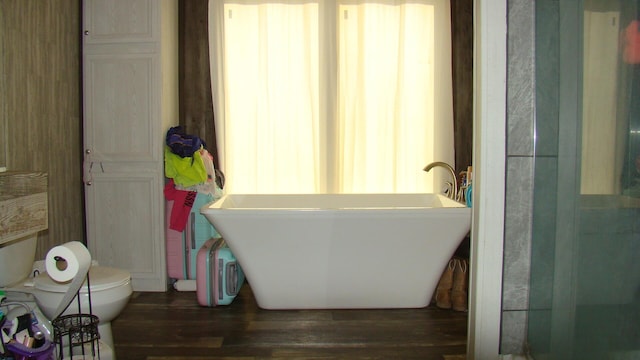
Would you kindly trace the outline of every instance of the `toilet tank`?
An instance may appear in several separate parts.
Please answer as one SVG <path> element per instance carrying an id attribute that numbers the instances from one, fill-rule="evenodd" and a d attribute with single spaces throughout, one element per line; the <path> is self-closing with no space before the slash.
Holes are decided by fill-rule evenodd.
<path id="1" fill-rule="evenodd" d="M 0 288 L 13 285 L 29 276 L 32 269 L 35 258 L 37 238 L 37 234 L 33 234 L 28 236 L 0 245 Z"/>
<path id="2" fill-rule="evenodd" d="M 47 174 L 32 172 L 6 172 L 0 174 L 0 287 L 12 285 L 28 276 L 32 268 L 36 251 L 37 233 L 48 228 Z"/>

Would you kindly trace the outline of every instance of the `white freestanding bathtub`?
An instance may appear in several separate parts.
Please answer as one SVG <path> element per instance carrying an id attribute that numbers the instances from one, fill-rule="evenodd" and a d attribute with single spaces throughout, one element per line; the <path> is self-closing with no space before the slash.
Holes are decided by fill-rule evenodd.
<path id="1" fill-rule="evenodd" d="M 201 211 L 225 239 L 244 271 L 259 306 L 265 309 L 391 308 L 418 308 L 428 306 L 443 270 L 457 248 L 470 229 L 471 209 L 442 195 L 434 194 L 328 194 L 296 195 L 242 195 L 230 194 L 201 208 Z"/>

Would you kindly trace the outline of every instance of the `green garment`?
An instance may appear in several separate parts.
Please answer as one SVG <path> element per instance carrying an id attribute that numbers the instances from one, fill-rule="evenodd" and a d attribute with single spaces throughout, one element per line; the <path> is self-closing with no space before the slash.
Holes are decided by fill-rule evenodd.
<path id="1" fill-rule="evenodd" d="M 165 166 L 165 176 L 173 179 L 175 184 L 185 187 L 188 187 L 204 183 L 207 179 L 207 175 L 205 167 L 199 151 L 194 152 L 193 157 L 185 157 L 183 158 L 178 155 L 173 153 L 169 147 L 165 146 L 164 152 Z"/>

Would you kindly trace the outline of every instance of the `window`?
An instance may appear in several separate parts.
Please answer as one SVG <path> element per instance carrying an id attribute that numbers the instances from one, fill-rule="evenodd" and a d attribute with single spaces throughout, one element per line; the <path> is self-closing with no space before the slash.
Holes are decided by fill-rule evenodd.
<path id="1" fill-rule="evenodd" d="M 422 172 L 424 165 L 436 160 L 453 163 L 453 135 L 451 73 L 450 20 L 448 0 L 400 1 L 242 1 L 210 0 L 210 31 L 213 89 L 220 164 L 227 177 L 227 191 L 236 193 L 393 192 L 434 192 L 434 175 Z"/>

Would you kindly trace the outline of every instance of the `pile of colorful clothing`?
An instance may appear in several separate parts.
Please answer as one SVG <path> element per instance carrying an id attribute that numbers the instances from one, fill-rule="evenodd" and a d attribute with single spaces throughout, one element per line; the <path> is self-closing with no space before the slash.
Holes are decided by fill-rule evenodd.
<path id="1" fill-rule="evenodd" d="M 186 225 L 189 214 L 197 197 L 203 198 L 197 203 L 216 201 L 222 194 L 222 188 L 224 184 L 224 177 L 220 171 L 216 170 L 212 155 L 207 151 L 205 142 L 197 136 L 188 134 L 179 126 L 169 128 L 166 137 L 166 144 L 164 152 L 165 175 L 169 180 L 164 187 L 164 196 L 169 201 L 173 201 L 170 219 L 169 228 L 178 231 L 183 231 Z"/>

